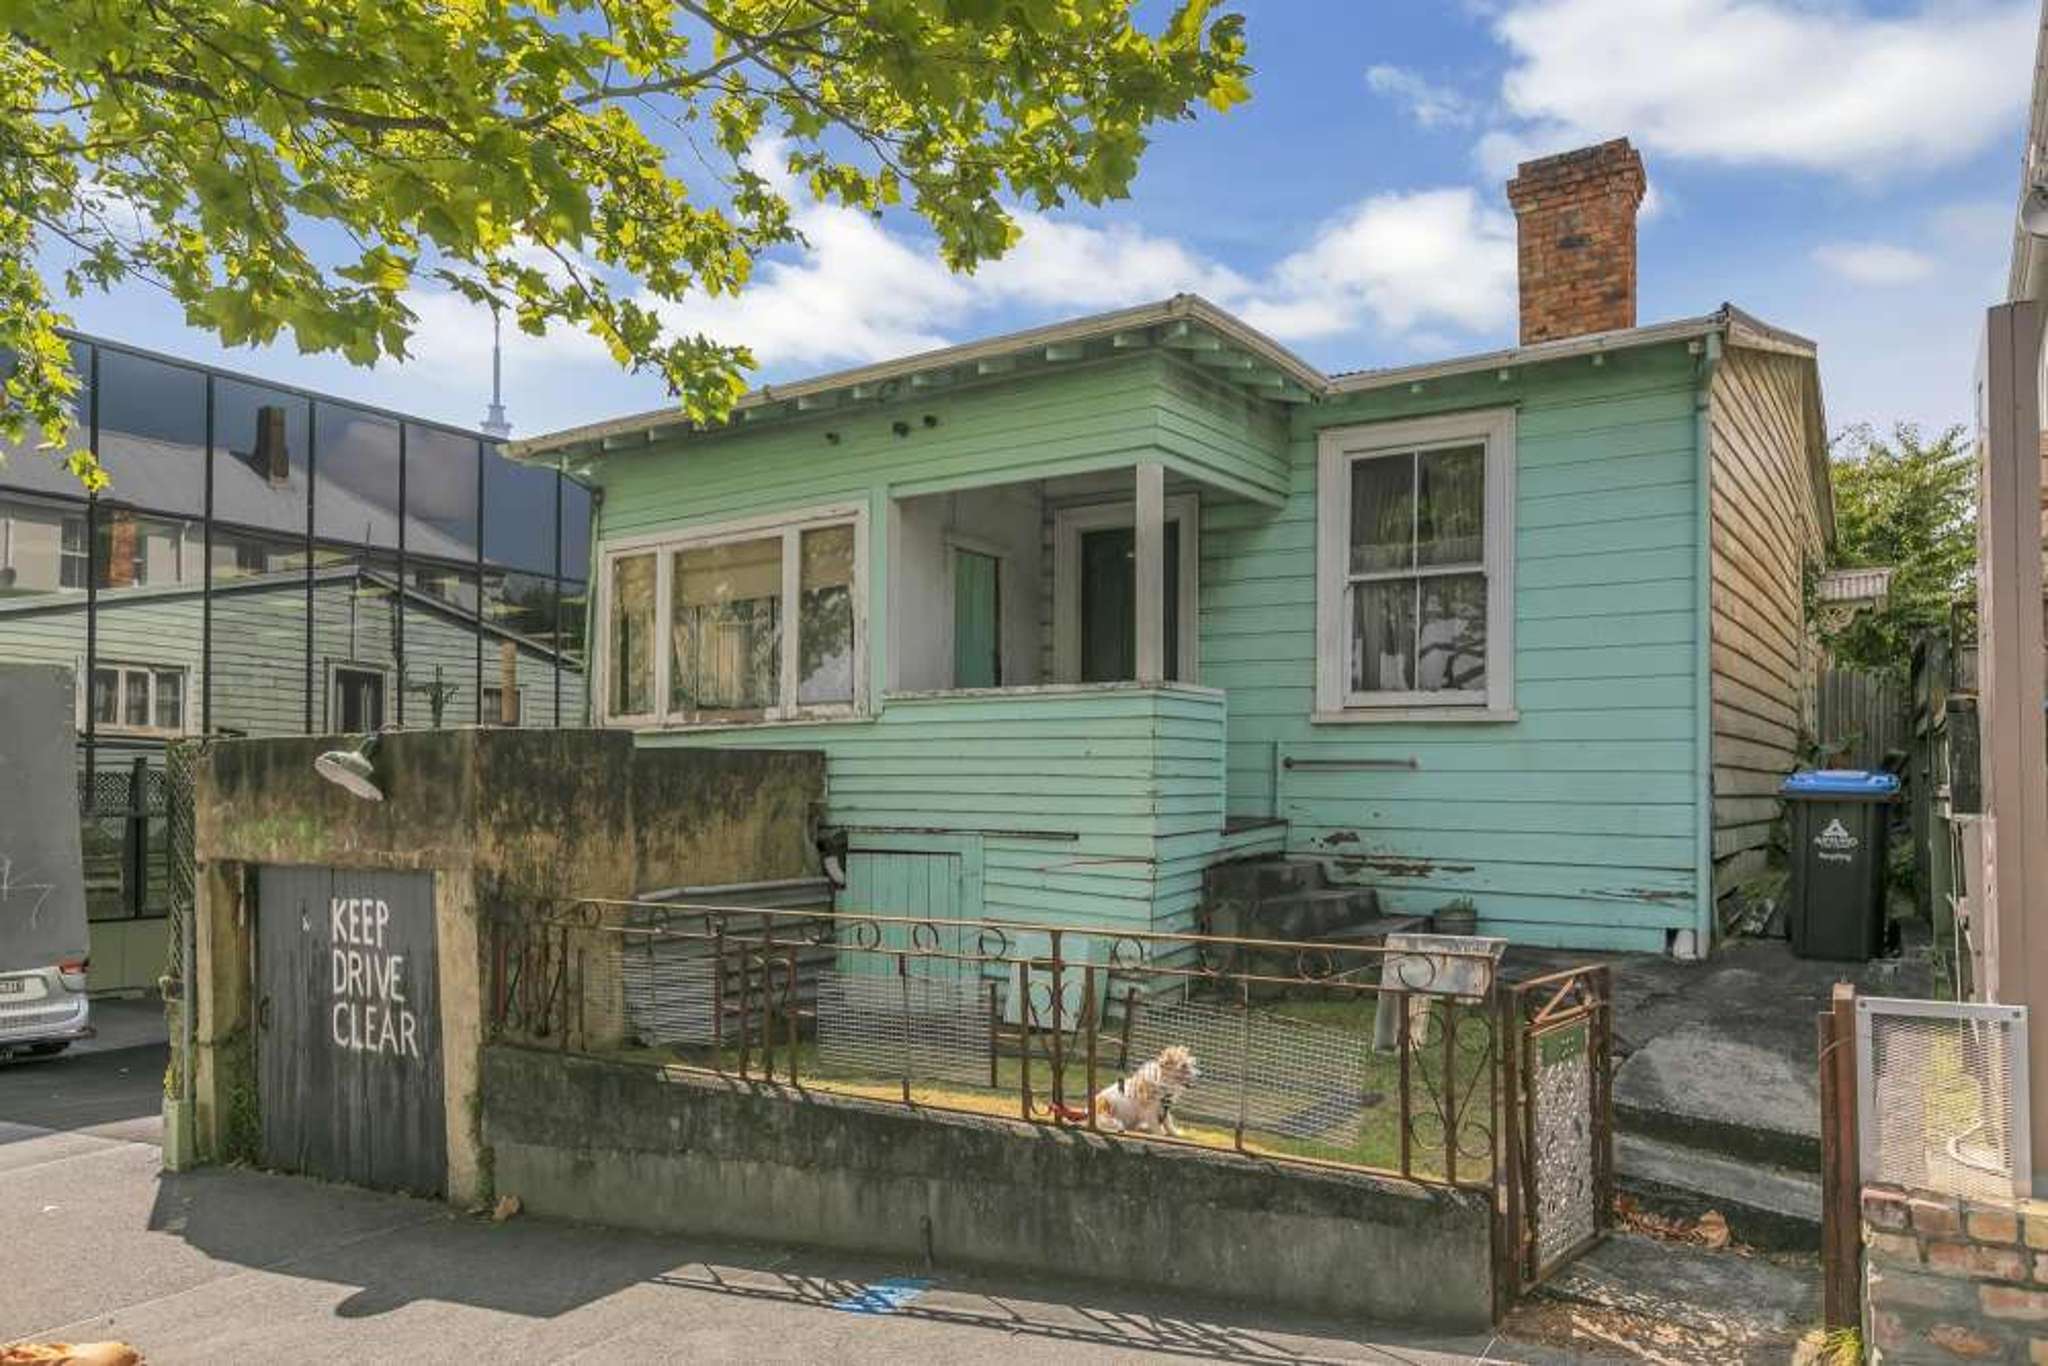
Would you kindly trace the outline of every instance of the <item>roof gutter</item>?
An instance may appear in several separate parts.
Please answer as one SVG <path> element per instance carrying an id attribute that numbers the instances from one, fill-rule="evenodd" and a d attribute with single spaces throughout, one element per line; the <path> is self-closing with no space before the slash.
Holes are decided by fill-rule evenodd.
<path id="1" fill-rule="evenodd" d="M 934 371 L 972 365 L 1028 350 L 1176 323 L 1194 324 L 1265 363 L 1319 399 L 1441 379 L 1716 336 L 1740 346 L 1813 358 L 1813 342 L 1770 326 L 1729 305 L 1707 315 L 1403 367 L 1327 376 L 1269 337 L 1199 296 L 1183 293 L 1165 301 L 1080 318 L 786 384 L 764 386 L 739 398 L 734 414 L 853 388 L 884 385 Z M 692 429 L 693 423 L 670 407 L 509 443 L 507 453 L 515 459 L 530 460 L 605 449 L 608 443 L 637 439 L 647 442 Z"/>
<path id="2" fill-rule="evenodd" d="M 1622 330 L 1581 335 L 1554 341 L 1403 367 L 1341 375 L 1329 382 L 1330 395 L 1343 395 L 1496 370 L 1527 366 L 1667 343 L 1719 336 L 1740 329 L 1740 344 L 1812 356 L 1813 343 L 1765 325 L 1726 305 L 1712 314 Z"/>

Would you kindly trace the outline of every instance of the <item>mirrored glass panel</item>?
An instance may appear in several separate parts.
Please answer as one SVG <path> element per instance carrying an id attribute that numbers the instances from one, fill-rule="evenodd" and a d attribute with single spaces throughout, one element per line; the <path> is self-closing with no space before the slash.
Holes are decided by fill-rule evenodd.
<path id="1" fill-rule="evenodd" d="M 141 508 L 203 515 L 205 506 L 206 382 L 204 372 L 103 346 L 99 348 L 98 456 L 112 483 L 101 495 Z"/>
<path id="2" fill-rule="evenodd" d="M 0 482 L 14 489 L 35 491 L 83 499 L 84 490 L 77 480 L 60 466 L 50 452 L 40 448 L 44 433 L 32 427 L 21 442 L 0 443 L 0 453 L 4 453 L 4 463 L 0 463 Z M 70 445 L 83 448 L 89 443 L 91 347 L 81 341 L 71 345 L 72 362 L 81 385 L 73 401 L 74 420 L 69 437 Z M 11 353 L 0 350 L 0 376 L 12 371 L 14 360 Z"/>
<path id="3" fill-rule="evenodd" d="M 541 576 L 486 570 L 484 582 L 484 618 L 491 624 L 516 633 L 548 649 L 556 648 L 557 621 L 554 580 Z"/>
<path id="4" fill-rule="evenodd" d="M 204 550 L 204 519 L 176 519 L 145 515 L 125 506 L 102 503 L 97 511 L 94 545 L 94 568 L 98 587 L 103 594 L 141 587 L 200 586 L 203 578 Z"/>
<path id="5" fill-rule="evenodd" d="M 417 556 L 473 565 L 478 549 L 478 439 L 408 423 L 406 435 L 406 551 L 409 559 Z"/>
<path id="6" fill-rule="evenodd" d="M 556 571 L 556 474 L 552 470 L 518 465 L 495 454 L 485 461 L 483 545 L 486 564 L 538 574 L 553 575 Z"/>
<path id="7" fill-rule="evenodd" d="M 0 495 L 0 598 L 83 590 L 87 580 L 86 508 L 81 504 Z M 0 482 L 10 476 L 14 466 L 0 467 Z"/>
<path id="8" fill-rule="evenodd" d="M 212 539 L 212 578 L 216 586 L 228 581 L 251 578 L 281 576 L 302 583 L 307 554 L 303 538 L 273 537 L 216 524 Z"/>
<path id="9" fill-rule="evenodd" d="M 564 477 L 561 482 L 562 549 L 561 572 L 564 578 L 582 579 L 587 577 L 592 534 L 593 499 L 591 491 L 570 478 Z"/>
<path id="10" fill-rule="evenodd" d="M 409 728 L 469 725 L 476 721 L 479 636 L 474 611 L 478 587 L 474 572 L 434 568 L 424 586 L 415 577 L 414 590 L 404 601 L 403 659 L 404 719 Z M 497 636 L 484 635 L 481 642 L 486 677 L 496 666 Z"/>
<path id="11" fill-rule="evenodd" d="M 310 406 L 305 397 L 221 376 L 214 384 L 214 516 L 217 521 L 303 536 L 306 526 L 307 465 Z"/>
<path id="12" fill-rule="evenodd" d="M 314 510 L 316 534 L 319 540 L 341 546 L 398 547 L 400 486 L 399 424 L 393 419 L 323 399 L 315 404 Z"/>

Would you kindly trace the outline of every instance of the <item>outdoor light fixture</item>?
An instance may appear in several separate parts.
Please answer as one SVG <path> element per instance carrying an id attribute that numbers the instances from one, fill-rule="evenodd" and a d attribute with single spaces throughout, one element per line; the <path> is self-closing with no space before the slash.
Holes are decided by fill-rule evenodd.
<path id="1" fill-rule="evenodd" d="M 342 787 L 356 796 L 370 801 L 382 801 L 385 795 L 375 780 L 373 761 L 380 737 L 373 733 L 364 737 L 354 748 L 333 750 L 322 753 L 314 761 L 315 771 L 324 778 Z"/>

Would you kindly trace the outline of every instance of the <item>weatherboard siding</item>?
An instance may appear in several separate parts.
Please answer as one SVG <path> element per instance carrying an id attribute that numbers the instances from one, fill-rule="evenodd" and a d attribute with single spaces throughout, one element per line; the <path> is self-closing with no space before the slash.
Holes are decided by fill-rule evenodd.
<path id="1" fill-rule="evenodd" d="M 1730 351 L 1714 374 L 1711 412 L 1712 616 L 1713 842 L 1717 894 L 1765 865 L 1772 825 L 1779 813 L 1777 787 L 1798 762 L 1801 732 L 1808 728 L 1808 687 L 1815 657 L 1804 626 L 1804 570 L 1823 555 L 1819 517 L 1806 467 L 1805 367 L 1793 359 L 1759 351 Z"/>
<path id="2" fill-rule="evenodd" d="M 1354 397 L 1296 413 L 1291 450 L 1293 494 L 1279 511 L 1240 505 L 1205 506 L 1202 537 L 1202 681 L 1229 693 L 1229 811 L 1286 818 L 1291 851 L 1330 858 L 1336 876 L 1376 887 L 1389 910 L 1425 914 L 1460 896 L 1477 903 L 1483 930 L 1529 943 L 1663 950 L 1667 931 L 1696 926 L 1698 832 L 1696 681 L 1698 473 L 1694 365 L 1681 346 L 1535 368 Z M 1516 405 L 1516 721 L 1506 722 L 1314 724 L 1316 440 L 1321 428 L 1502 405 Z M 1287 769 L 1288 758 L 1415 761 L 1414 770 Z"/>
<path id="3" fill-rule="evenodd" d="M 1152 351 L 873 401 L 603 459 L 592 475 L 605 488 L 598 520 L 601 541 L 850 502 L 868 508 L 868 667 L 878 715 L 866 721 L 661 731 L 642 735 L 645 745 L 796 746 L 828 754 L 828 820 L 855 828 L 982 830 L 984 916 L 1142 928 L 1190 926 L 1200 903 L 1202 868 L 1220 845 L 1224 809 L 1225 701 L 1203 689 L 1077 688 L 929 697 L 888 696 L 890 500 L 958 489 L 1130 468 L 1139 461 L 1160 461 L 1174 475 L 1203 482 L 1207 499 L 1281 501 L 1292 480 L 1284 413 L 1239 394 L 1178 355 Z M 1050 630 L 1049 576 L 1040 608 Z"/>
<path id="4" fill-rule="evenodd" d="M 1225 702 L 1220 694 L 1196 688 L 1085 685 L 890 699 L 874 720 L 649 732 L 642 745 L 818 749 L 828 754 L 825 821 L 853 830 L 979 835 L 983 853 L 983 905 L 972 913 L 995 919 L 1076 922 L 1123 929 L 1186 928 L 1200 900 L 1200 867 L 1220 836 L 1223 817 Z"/>
<path id="5" fill-rule="evenodd" d="M 1191 925 L 1226 814 L 1285 818 L 1290 851 L 1327 858 L 1338 877 L 1376 886 L 1390 910 L 1427 914 L 1457 896 L 1475 900 L 1485 929 L 1529 943 L 1663 950 L 1669 931 L 1696 928 L 1701 825 L 1698 573 L 1701 483 L 1694 360 L 1681 344 L 1429 384 L 1288 409 L 1241 398 L 1185 359 L 1153 353 L 820 414 L 602 459 L 601 537 L 609 539 L 852 501 L 869 510 L 869 669 L 878 715 L 865 721 L 648 732 L 645 745 L 800 746 L 828 754 L 828 821 L 865 828 L 982 830 L 986 916 L 1176 927 Z M 1200 689 L 888 698 L 890 498 L 1127 466 L 1162 459 L 1172 474 L 1201 481 Z M 1316 436 L 1323 427 L 1503 405 L 1518 407 L 1515 721 L 1490 723 L 1314 724 Z M 1288 769 L 1288 758 L 1415 760 L 1413 771 Z"/>
<path id="6" fill-rule="evenodd" d="M 305 597 L 303 583 L 275 583 L 252 589 L 216 590 L 213 603 L 213 729 L 255 735 L 300 734 L 304 728 Z M 99 594 L 96 651 L 101 662 L 184 668 L 187 672 L 187 720 L 190 733 L 200 732 L 202 687 L 202 598 L 197 594 L 123 599 L 119 589 Z M 355 661 L 387 672 L 386 721 L 395 723 L 392 603 L 387 589 L 331 580 L 315 586 L 315 720 L 320 729 L 328 724 L 327 665 Z M 426 607 L 414 606 L 407 613 L 405 635 L 414 678 L 431 677 L 435 662 L 460 689 L 443 713 L 445 725 L 474 722 L 475 633 Z M 10 660 L 60 664 L 82 673 L 86 651 L 85 598 L 81 595 L 0 615 L 0 639 Z M 521 650 L 517 667 L 525 725 L 552 726 L 554 701 L 553 665 L 530 650 Z M 562 706 L 565 725 L 582 724 L 582 676 L 564 672 Z M 497 682 L 499 637 L 489 636 L 485 645 L 485 682 Z M 428 701 L 414 694 L 407 701 L 407 721 L 415 726 L 428 724 Z"/>
<path id="7" fill-rule="evenodd" d="M 1268 500 L 1279 500 L 1288 486 L 1281 427 L 1271 416 L 1253 421 L 1252 409 L 1212 391 L 1214 382 L 1171 354 L 1151 352 L 924 390 L 906 390 L 889 401 L 851 401 L 835 409 L 656 445 L 641 453 L 609 453 L 591 474 L 606 490 L 598 521 L 601 539 L 712 524 L 771 512 L 863 498 L 880 489 L 897 497 L 1129 467 L 1140 461 L 1159 460 L 1172 470 Z"/>

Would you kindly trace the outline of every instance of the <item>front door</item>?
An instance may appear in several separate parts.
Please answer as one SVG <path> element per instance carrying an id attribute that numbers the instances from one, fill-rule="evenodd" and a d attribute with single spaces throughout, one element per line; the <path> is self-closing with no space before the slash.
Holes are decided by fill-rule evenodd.
<path id="1" fill-rule="evenodd" d="M 1080 537 L 1080 679 L 1084 682 L 1128 681 L 1136 678 L 1135 531 L 1128 526 L 1084 530 Z M 1168 678 L 1180 678 L 1179 617 L 1179 521 L 1168 521 L 1164 528 L 1164 657 Z"/>
<path id="2" fill-rule="evenodd" d="M 446 1186 L 446 1146 L 432 874 L 268 866 L 258 872 L 258 1101 L 262 1122 L 262 1158 L 266 1166 L 364 1185 L 438 1196 Z"/>

